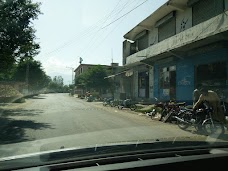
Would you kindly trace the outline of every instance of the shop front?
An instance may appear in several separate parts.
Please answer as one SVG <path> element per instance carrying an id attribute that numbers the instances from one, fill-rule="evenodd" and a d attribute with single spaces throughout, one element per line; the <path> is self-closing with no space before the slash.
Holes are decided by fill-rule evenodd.
<path id="1" fill-rule="evenodd" d="M 172 99 L 176 99 L 176 66 L 174 65 L 170 65 L 172 66 L 160 67 L 159 70 L 159 87 L 160 97 L 163 99 L 167 99 L 165 100 Z"/>
<path id="2" fill-rule="evenodd" d="M 220 61 L 211 63 L 207 64 L 197 65 L 195 67 L 195 83 L 200 85 L 204 85 L 206 87 L 215 91 L 219 91 L 219 92 L 223 91 L 226 87 L 227 83 L 227 61 Z"/>
<path id="3" fill-rule="evenodd" d="M 177 70 L 176 72 L 177 66 L 176 59 L 173 57 L 169 57 L 169 58 L 155 62 L 154 67 L 154 97 L 155 97 L 163 101 L 173 100 L 176 99 L 176 95 L 177 87 L 176 82 L 177 84 Z"/>
<path id="4" fill-rule="evenodd" d="M 192 93 L 198 84 L 200 84 L 210 89 L 215 91 L 219 94 L 228 90 L 228 48 L 221 48 L 209 51 L 203 51 L 203 53 L 198 53 L 194 55 L 188 56 L 183 57 L 182 59 L 178 58 L 170 57 L 166 59 L 167 62 L 161 64 L 155 61 L 154 80 L 154 96 L 162 100 L 174 100 L 182 102 L 184 101 L 192 105 Z"/>

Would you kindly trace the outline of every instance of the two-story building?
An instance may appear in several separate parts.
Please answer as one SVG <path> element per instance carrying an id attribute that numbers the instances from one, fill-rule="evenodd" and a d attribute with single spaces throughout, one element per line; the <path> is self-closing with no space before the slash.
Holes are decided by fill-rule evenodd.
<path id="1" fill-rule="evenodd" d="M 151 98 L 155 97 L 166 100 L 175 99 L 178 101 L 187 101 L 191 102 L 192 98 L 192 93 L 197 84 L 202 84 L 213 89 L 226 89 L 228 85 L 228 0 L 169 0 L 131 30 L 123 36 L 126 39 L 123 43 L 123 66 L 134 69 L 133 75 L 129 78 L 133 87 L 130 91 L 135 98 Z"/>

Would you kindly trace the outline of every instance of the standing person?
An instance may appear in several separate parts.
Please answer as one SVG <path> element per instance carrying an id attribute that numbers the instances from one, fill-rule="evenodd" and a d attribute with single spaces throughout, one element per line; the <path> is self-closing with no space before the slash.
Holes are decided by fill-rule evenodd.
<path id="1" fill-rule="evenodd" d="M 200 90 L 201 94 L 197 102 L 194 104 L 193 109 L 194 110 L 195 110 L 205 101 L 207 101 L 209 104 L 213 109 L 213 115 L 212 115 L 214 119 L 220 121 L 221 123 L 225 123 L 225 116 L 223 111 L 221 107 L 220 100 L 220 99 L 216 92 L 215 92 L 211 90 L 207 90 L 206 88 L 203 88 Z"/>

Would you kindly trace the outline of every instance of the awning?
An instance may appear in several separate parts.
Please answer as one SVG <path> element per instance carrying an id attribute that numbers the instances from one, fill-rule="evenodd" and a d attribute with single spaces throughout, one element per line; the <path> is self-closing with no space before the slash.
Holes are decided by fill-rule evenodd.
<path id="1" fill-rule="evenodd" d="M 133 70 L 132 69 L 127 71 L 126 70 L 125 76 L 129 77 L 133 75 Z"/>
<path id="2" fill-rule="evenodd" d="M 124 74 L 126 74 L 124 75 L 128 77 L 133 75 L 133 71 L 131 68 L 130 70 L 126 70 L 118 73 L 116 74 L 110 75 L 106 77 L 103 78 L 105 79 L 112 78 L 119 75 Z"/>

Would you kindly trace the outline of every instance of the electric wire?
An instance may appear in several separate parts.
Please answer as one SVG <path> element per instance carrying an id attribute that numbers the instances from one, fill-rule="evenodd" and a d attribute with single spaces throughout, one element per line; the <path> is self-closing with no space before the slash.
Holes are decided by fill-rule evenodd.
<path id="1" fill-rule="evenodd" d="M 102 40 L 100 43 L 96 43 L 98 38 L 99 38 L 103 35 L 95 35 L 94 38 L 96 39 L 92 39 L 95 41 L 90 41 L 88 47 L 87 45 L 83 52 L 80 53 L 80 56 L 82 56 L 88 53 L 89 52 L 90 52 L 92 51 L 87 49 L 92 49 L 93 46 L 97 46 L 96 47 L 101 45 L 102 44 Z M 107 39 L 107 38 L 110 34 L 112 32 L 116 29 L 116 27 L 108 33 L 103 40 Z M 126 7 L 126 5 L 132 4 L 132 2 L 136 2 L 133 0 L 131 3 L 128 3 L 124 4 L 124 6 L 122 7 Z M 103 31 L 103 32 L 98 33 L 101 34 L 105 35 L 106 33 L 105 34 L 103 30 L 102 28 L 100 31 Z M 139 6 L 138 5 L 133 8 L 134 10 L 134 8 L 136 9 L 135 7 Z M 122 17 L 118 19 L 124 18 Z M 124 8 L 121 9 L 121 10 L 124 9 Z"/>
<path id="2" fill-rule="evenodd" d="M 123 15 L 107 25 L 94 31 L 95 27 L 96 28 L 100 26 L 97 24 L 105 23 L 112 14 L 113 16 L 113 14 L 118 6 L 121 0 L 119 0 L 117 4 L 113 10 L 112 10 L 110 14 L 103 19 L 99 20 L 95 25 L 93 25 L 84 31 L 81 31 L 85 34 L 79 34 L 74 37 L 74 39 L 67 42 L 55 49 L 41 56 L 47 56 L 51 54 L 56 53 L 61 50 L 68 46 L 72 45 L 73 43 L 81 37 L 86 38 L 84 37 L 88 37 L 92 35 L 96 35 L 101 29 L 105 29 L 103 28 L 106 27 L 117 21 L 125 16 L 140 6 L 147 1 L 147 0 L 142 3 L 128 12 Z M 124 5 L 123 5 L 119 12 L 117 10 L 118 15 L 121 10 L 123 10 L 127 3 Z M 79 45 L 78 43 L 77 45 Z M 104 20 L 106 21 L 103 21 Z"/>

